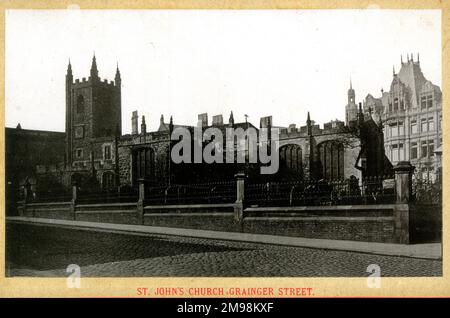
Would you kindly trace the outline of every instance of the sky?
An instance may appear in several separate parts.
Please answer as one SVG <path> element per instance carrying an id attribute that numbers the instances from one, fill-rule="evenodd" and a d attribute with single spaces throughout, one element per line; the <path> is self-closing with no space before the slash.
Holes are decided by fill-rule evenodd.
<path id="1" fill-rule="evenodd" d="M 161 113 L 167 121 L 173 116 L 175 124 L 197 124 L 197 114 L 207 112 L 211 123 L 213 115 L 222 114 L 226 122 L 232 110 L 236 122 L 245 121 L 244 115 L 248 115 L 248 120 L 258 126 L 260 117 L 272 115 L 275 126 L 305 125 L 308 110 L 314 122 L 322 124 L 334 119 L 345 120 L 345 108 L 350 79 L 356 92 L 356 102 L 361 102 L 368 93 L 379 98 L 382 88 L 389 91 L 393 69 L 400 70 L 400 56 L 413 53 L 415 61 L 419 52 L 422 71 L 426 78 L 441 87 L 441 10 L 436 10 L 241 10 L 8 10 L 6 14 L 6 104 L 5 115 L 7 127 L 15 127 L 19 122 L 24 129 L 65 131 L 65 77 L 69 57 L 75 78 L 88 77 L 92 59 L 95 51 L 100 78 L 114 81 L 115 69 L 118 62 L 122 79 L 122 129 L 124 134 L 131 132 L 131 115 L 134 110 L 146 117 L 147 131 L 158 129 Z"/>

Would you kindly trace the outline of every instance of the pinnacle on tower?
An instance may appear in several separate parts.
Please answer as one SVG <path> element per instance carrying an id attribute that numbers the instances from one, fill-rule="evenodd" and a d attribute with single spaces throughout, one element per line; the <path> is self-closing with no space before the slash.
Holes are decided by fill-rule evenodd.
<path id="1" fill-rule="evenodd" d="M 393 66 L 393 76 L 397 75 L 395 73 L 395 66 Z"/>
<path id="2" fill-rule="evenodd" d="M 234 120 L 233 111 L 231 111 L 229 119 L 229 124 L 234 124 Z"/>
<path id="3" fill-rule="evenodd" d="M 91 73 L 91 78 L 97 78 L 98 76 L 97 64 L 96 62 L 95 51 L 93 57 L 92 61 L 90 73 Z"/>
<path id="4" fill-rule="evenodd" d="M 118 63 L 117 61 L 116 72 L 115 78 L 116 76 L 116 78 L 120 78 L 120 72 L 118 64 Z"/>
<path id="5" fill-rule="evenodd" d="M 141 127 L 141 134 L 145 134 L 146 133 L 146 129 L 145 116 L 142 116 Z"/>

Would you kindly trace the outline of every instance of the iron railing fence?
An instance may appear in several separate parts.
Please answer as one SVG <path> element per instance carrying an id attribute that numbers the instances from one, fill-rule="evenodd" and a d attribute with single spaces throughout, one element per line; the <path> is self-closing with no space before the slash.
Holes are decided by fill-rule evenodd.
<path id="1" fill-rule="evenodd" d="M 138 194 L 138 187 L 128 187 L 126 188 L 117 188 L 101 190 L 84 190 L 80 189 L 77 194 L 77 203 L 82 204 L 110 203 L 128 203 L 137 202 L 139 197 Z"/>
<path id="2" fill-rule="evenodd" d="M 145 204 L 150 205 L 162 205 L 185 204 L 215 204 L 232 203 L 236 201 L 236 181 L 225 181 L 223 182 L 200 183 L 196 184 L 183 184 L 157 185 L 147 186 L 145 189 Z"/>
<path id="3" fill-rule="evenodd" d="M 70 191 L 63 191 L 57 190 L 59 191 L 54 191 L 40 192 L 32 193 L 27 197 L 27 201 L 29 202 L 36 203 L 45 203 L 56 202 L 54 203 L 63 202 L 68 202 L 72 200 L 72 192 Z"/>
<path id="4" fill-rule="evenodd" d="M 245 186 L 245 201 L 247 206 L 302 206 L 335 205 L 362 204 L 377 204 L 394 203 L 396 196 L 394 183 L 390 176 L 367 177 L 360 182 L 357 178 L 346 180 L 333 180 L 329 181 L 325 180 L 278 182 L 271 182 L 254 184 L 248 183 Z"/>
<path id="5" fill-rule="evenodd" d="M 414 203 L 419 204 L 442 204 L 442 182 L 439 180 L 415 179 L 413 179 L 412 186 L 412 193 L 411 198 Z"/>

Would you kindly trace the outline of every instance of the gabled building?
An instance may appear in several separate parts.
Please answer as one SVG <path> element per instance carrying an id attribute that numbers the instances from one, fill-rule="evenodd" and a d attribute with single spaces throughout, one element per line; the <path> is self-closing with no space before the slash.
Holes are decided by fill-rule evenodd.
<path id="1" fill-rule="evenodd" d="M 406 63 L 401 58 L 401 68 L 397 74 L 393 68 L 392 80 L 388 92 L 382 91 L 382 97 L 376 98 L 369 94 L 364 101 L 364 112 L 383 121 L 385 153 L 393 164 L 404 160 L 409 161 L 416 167 L 415 176 L 422 179 L 432 180 L 436 179 L 437 167 L 435 149 L 442 146 L 442 93 L 439 87 L 426 79 L 421 69 L 419 55 L 415 61 L 412 54 L 407 56 Z"/>

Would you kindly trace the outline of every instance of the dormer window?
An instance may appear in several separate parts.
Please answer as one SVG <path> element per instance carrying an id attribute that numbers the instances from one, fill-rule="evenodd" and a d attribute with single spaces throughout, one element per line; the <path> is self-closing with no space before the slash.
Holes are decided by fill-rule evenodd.
<path id="1" fill-rule="evenodd" d="M 397 111 L 399 108 L 399 102 L 398 98 L 394 98 L 394 111 Z"/>

